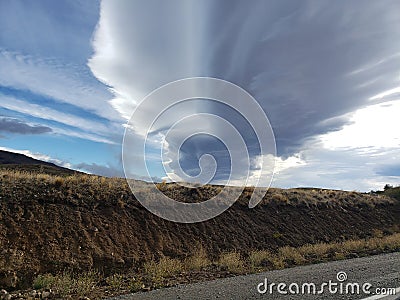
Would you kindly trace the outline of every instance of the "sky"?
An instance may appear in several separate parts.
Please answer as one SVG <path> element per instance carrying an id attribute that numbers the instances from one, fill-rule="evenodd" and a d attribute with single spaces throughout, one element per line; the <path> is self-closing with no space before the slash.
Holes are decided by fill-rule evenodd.
<path id="1" fill-rule="evenodd" d="M 231 82 L 247 91 L 258 103 L 268 118 L 276 140 L 275 173 L 272 186 L 284 188 L 306 186 L 363 191 L 381 189 L 386 184 L 400 185 L 400 34 L 400 1 L 363 1 L 336 0 L 300 1 L 284 0 L 228 1 L 160 0 L 50 1 L 0 0 L 0 149 L 17 152 L 75 169 L 106 176 L 124 176 L 121 154 L 124 132 L 132 114 L 146 96 L 163 85 L 188 77 L 213 77 Z M 165 140 L 167 130 L 184 117 L 206 113 L 221 117 L 234 125 L 248 149 L 250 163 L 232 175 L 236 185 L 249 184 L 260 174 L 260 159 L 272 153 L 263 153 L 253 131 L 245 118 L 227 106 L 208 99 L 198 98 L 170 108 L 160 124 L 151 130 L 146 151 L 150 176 L 158 180 L 172 174 L 179 177 L 180 168 L 192 177 L 201 173 L 203 167 L 216 164 L 212 183 L 223 183 L 232 167 L 226 145 L 214 136 L 198 135 L 190 137 L 181 145 L 182 136 L 203 127 L 231 141 L 229 133 L 215 121 L 206 122 L 196 117 L 186 124 L 185 132 L 176 130 Z M 163 104 L 164 99 L 147 103 L 141 118 L 135 119 L 134 138 L 129 160 L 129 177 L 143 178 L 145 170 L 139 167 L 142 158 L 140 146 L 148 130 L 144 125 Z M 166 154 L 167 163 L 160 160 L 160 149 Z"/>

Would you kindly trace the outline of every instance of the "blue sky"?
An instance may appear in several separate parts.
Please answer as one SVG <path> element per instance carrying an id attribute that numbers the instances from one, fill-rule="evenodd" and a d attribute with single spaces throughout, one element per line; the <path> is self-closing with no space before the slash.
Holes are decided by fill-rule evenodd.
<path id="1" fill-rule="evenodd" d="M 0 6 L 0 63 L 1 67 L 0 92 L 0 116 L 7 121 L 1 131 L 1 143 L 3 147 L 18 150 L 28 150 L 32 156 L 43 154 L 56 161 L 71 167 L 76 167 L 83 164 L 105 166 L 119 165 L 115 158 L 120 150 L 120 143 L 123 130 L 121 126 L 124 122 L 107 102 L 112 96 L 107 87 L 93 76 L 87 62 L 93 53 L 91 39 L 99 18 L 100 3 L 96 1 L 1 1 Z M 19 126 L 19 130 L 10 131 L 8 127 L 17 122 L 26 126 Z M 40 126 L 47 129 L 36 133 L 30 128 Z"/>
<path id="2" fill-rule="evenodd" d="M 365 191 L 380 188 L 385 184 L 400 184 L 400 141 L 398 116 L 400 112 L 400 1 L 367 1 L 361 6 L 357 1 L 251 1 L 185 1 L 181 0 L 117 1 L 23 1 L 0 1 L 0 147 L 85 171 L 108 176 L 122 176 L 121 145 L 126 123 L 139 102 L 153 90 L 172 81 L 193 76 L 210 76 L 230 81 L 245 89 L 258 101 L 270 120 L 277 144 L 277 163 L 273 186 L 283 187 L 312 186 Z M 257 164 L 262 154 L 258 153 L 255 141 L 245 124 L 224 107 L 201 100 L 171 112 L 171 122 L 187 113 L 206 112 L 222 116 L 235 122 L 250 150 L 251 163 L 250 177 L 256 177 L 260 171 Z M 204 154 L 213 154 L 219 163 L 218 178 L 226 174 L 230 166 L 225 160 L 226 155 L 217 140 L 202 138 L 185 143 L 180 159 L 185 172 L 196 173 L 199 169 L 199 158 Z M 154 133 L 149 151 L 151 175 L 158 178 L 165 176 L 157 149 L 165 133 L 163 128 Z M 132 147 L 132 165 L 141 158 L 139 149 Z M 163 148 L 173 156 L 174 140 Z M 131 173 L 140 179 L 144 170 L 132 168 Z M 235 183 L 242 184 L 244 174 L 235 174 Z M 141 140 L 141 128 L 137 128 L 137 140 Z M 149 109 L 156 109 L 161 103 L 153 103 Z"/>

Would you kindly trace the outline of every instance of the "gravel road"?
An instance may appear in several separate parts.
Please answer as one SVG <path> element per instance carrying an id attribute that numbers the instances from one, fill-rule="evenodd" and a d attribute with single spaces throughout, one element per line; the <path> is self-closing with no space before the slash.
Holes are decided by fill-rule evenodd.
<path id="1" fill-rule="evenodd" d="M 367 298 L 368 300 L 379 299 L 389 300 L 400 299 L 400 252 L 373 256 L 305 266 L 250 275 L 229 278 L 199 283 L 180 285 L 175 287 L 116 297 L 108 300 L 131 300 L 182 299 L 274 299 L 361 299 Z M 321 284 L 326 283 L 327 285 L 323 286 L 324 292 L 318 295 L 293 294 L 289 290 L 289 284 L 295 293 L 296 283 L 301 293 L 303 283 L 314 283 L 317 291 L 321 290 Z M 397 288 L 396 295 L 386 297 L 376 295 L 376 288 Z M 268 290 L 263 294 L 258 292 L 257 287 L 260 283 L 264 282 L 267 278 L 268 289 L 272 287 L 272 294 Z M 347 286 L 350 293 L 352 289 L 349 283 L 358 283 L 360 288 L 360 294 L 345 294 Z M 285 283 L 286 287 L 281 288 L 288 293 L 285 295 L 278 292 L 277 287 L 278 283 Z M 338 286 L 331 285 L 331 290 L 338 289 L 336 293 L 330 293 L 328 285 L 330 281 Z M 362 289 L 364 283 L 369 283 L 373 286 L 364 285 L 365 289 L 370 290 L 370 294 L 363 293 Z M 340 280 L 346 278 L 342 283 L 344 293 L 340 294 Z M 265 284 L 261 284 L 259 290 L 265 290 Z M 304 285 L 305 294 L 309 289 Z M 271 283 L 276 283 L 273 287 Z"/>

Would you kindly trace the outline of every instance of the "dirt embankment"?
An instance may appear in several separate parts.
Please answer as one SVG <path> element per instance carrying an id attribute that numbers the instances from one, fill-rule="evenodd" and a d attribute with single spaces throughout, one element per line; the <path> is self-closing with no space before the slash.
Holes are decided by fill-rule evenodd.
<path id="1" fill-rule="evenodd" d="M 200 243 L 210 255 L 217 255 L 223 251 L 235 249 L 244 253 L 253 249 L 273 249 L 284 245 L 299 246 L 307 243 L 326 242 L 368 237 L 378 230 L 389 233 L 400 230 L 400 202 L 381 195 L 368 195 L 350 192 L 323 190 L 305 190 L 297 189 L 287 190 L 271 189 L 260 205 L 253 209 L 247 207 L 250 190 L 246 190 L 240 199 L 226 212 L 211 220 L 195 224 L 179 224 L 166 221 L 148 212 L 132 195 L 125 181 L 85 175 L 64 178 L 40 175 L 15 174 L 4 172 L 0 174 L 0 281 L 3 286 L 28 286 L 32 278 L 40 273 L 61 271 L 66 268 L 79 269 L 97 268 L 106 272 L 135 268 L 148 259 L 162 256 L 183 257 L 190 255 Z M 183 201 L 201 201 L 218 192 L 218 188 L 212 186 L 196 189 L 179 188 L 173 185 L 160 185 L 161 189 Z"/>

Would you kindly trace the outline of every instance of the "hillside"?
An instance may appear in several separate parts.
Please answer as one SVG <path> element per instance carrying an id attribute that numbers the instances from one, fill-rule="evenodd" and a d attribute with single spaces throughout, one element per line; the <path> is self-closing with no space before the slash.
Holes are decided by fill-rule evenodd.
<path id="1" fill-rule="evenodd" d="M 71 175 L 78 171 L 71 170 L 67 168 L 61 167 L 55 164 L 35 159 L 22 154 L 16 153 L 0 150 L 0 170 L 8 169 L 39 173 L 62 176 Z"/>
<path id="2" fill-rule="evenodd" d="M 310 243 L 341 241 L 353 238 L 364 238 L 372 236 L 377 232 L 385 234 L 400 232 L 400 201 L 381 195 L 372 195 L 353 192 L 310 189 L 270 190 L 260 205 L 253 209 L 246 207 L 251 189 L 246 189 L 241 198 L 227 211 L 214 219 L 196 224 L 179 224 L 163 220 L 148 212 L 134 197 L 123 179 L 111 179 L 95 176 L 77 174 L 73 176 L 63 177 L 0 170 L 0 250 L 0 280 L 14 282 L 14 286 L 28 286 L 38 273 L 55 272 L 66 269 L 83 270 L 93 268 L 99 269 L 106 273 L 118 270 L 131 270 L 141 265 L 147 260 L 164 256 L 182 258 L 194 252 L 200 244 L 211 256 L 216 256 L 225 251 L 236 250 L 244 254 L 253 249 L 275 249 L 287 245 L 296 247 Z M 208 186 L 196 189 L 190 189 L 167 184 L 159 186 L 166 193 L 182 201 L 203 201 L 218 192 L 218 187 Z"/>
<path id="3" fill-rule="evenodd" d="M 385 195 L 391 197 L 400 201 L 400 187 L 393 187 L 388 189 L 387 189 L 382 193 Z"/>

